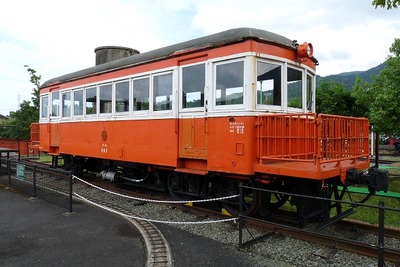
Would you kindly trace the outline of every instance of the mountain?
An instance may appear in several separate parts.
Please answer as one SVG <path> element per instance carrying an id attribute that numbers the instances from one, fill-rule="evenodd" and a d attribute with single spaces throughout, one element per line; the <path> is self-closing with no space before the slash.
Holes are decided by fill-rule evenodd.
<path id="1" fill-rule="evenodd" d="M 377 66 L 365 71 L 358 71 L 339 73 L 341 74 L 329 75 L 325 77 L 324 77 L 317 75 L 317 87 L 319 87 L 321 83 L 327 81 L 331 80 L 332 81 L 342 83 L 348 90 L 352 89 L 355 80 L 358 75 L 362 80 L 367 82 L 371 82 L 373 76 L 379 74 L 384 67 L 385 67 L 385 63 L 382 63 Z"/>

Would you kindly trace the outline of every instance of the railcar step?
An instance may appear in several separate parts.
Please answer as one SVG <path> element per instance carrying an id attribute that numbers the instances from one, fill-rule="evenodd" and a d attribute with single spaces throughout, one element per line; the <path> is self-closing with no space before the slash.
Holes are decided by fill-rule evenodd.
<path id="1" fill-rule="evenodd" d="M 175 169 L 175 172 L 186 173 L 187 173 L 199 175 L 207 175 L 208 173 L 208 171 L 206 170 L 202 170 L 186 168 L 179 168 Z"/>

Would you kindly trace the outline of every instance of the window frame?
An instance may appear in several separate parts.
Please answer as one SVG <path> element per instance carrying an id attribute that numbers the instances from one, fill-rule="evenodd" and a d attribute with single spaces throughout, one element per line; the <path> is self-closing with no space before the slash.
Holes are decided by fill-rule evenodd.
<path id="1" fill-rule="evenodd" d="M 114 87 L 112 99 L 113 104 L 113 109 L 112 113 L 116 115 L 124 115 L 129 114 L 132 110 L 132 97 L 131 83 L 131 79 L 123 79 L 121 80 L 117 80 L 113 82 Z M 127 83 L 128 85 L 128 110 L 124 111 L 117 111 L 117 89 L 118 84 L 122 84 L 123 83 Z"/>
<path id="2" fill-rule="evenodd" d="M 152 98 L 152 107 L 151 111 L 155 113 L 173 113 L 175 109 L 175 104 L 174 83 L 175 79 L 173 70 L 169 70 L 171 71 L 157 72 L 159 73 L 153 73 L 150 75 L 151 79 L 150 90 Z M 171 79 L 171 92 L 169 102 L 170 107 L 167 109 L 156 110 L 155 108 L 156 100 L 157 94 L 156 96 L 155 89 L 155 78 L 158 77 L 163 76 L 167 76 L 165 75 L 170 75 Z"/>
<path id="3" fill-rule="evenodd" d="M 306 69 L 304 68 L 300 68 L 294 65 L 290 64 L 286 64 L 286 70 L 284 83 L 285 97 L 285 101 L 284 103 L 287 111 L 292 112 L 306 111 L 305 106 L 305 77 Z M 301 99 L 300 97 L 301 103 L 301 108 L 291 107 L 289 107 L 289 100 L 288 81 L 288 69 L 290 68 L 301 72 Z"/>
<path id="4" fill-rule="evenodd" d="M 271 110 L 282 111 L 284 110 L 285 102 L 284 86 L 285 87 L 284 79 L 286 79 L 285 72 L 285 63 L 281 61 L 277 61 L 265 59 L 266 58 L 257 57 L 255 67 L 256 65 L 255 72 L 255 80 L 256 86 L 255 93 L 256 109 L 259 110 Z M 259 104 L 258 101 L 258 86 L 257 75 L 258 71 L 257 66 L 258 66 L 258 62 L 263 63 L 275 65 L 280 67 L 281 82 L 280 85 L 280 95 L 281 93 L 280 100 L 281 101 L 280 105 Z"/>
<path id="5" fill-rule="evenodd" d="M 72 110 L 73 110 L 72 115 L 72 117 L 82 117 L 84 116 L 85 106 L 85 97 L 84 88 L 80 88 L 72 90 L 72 101 L 73 105 Z M 75 114 L 77 109 L 75 107 L 75 100 L 76 102 L 75 95 L 78 92 L 81 91 L 82 93 L 82 113 L 80 114 Z"/>
<path id="6" fill-rule="evenodd" d="M 49 94 L 44 94 L 40 96 L 40 117 L 41 121 L 43 119 L 48 119 L 50 117 L 49 110 L 49 102 L 50 98 Z M 47 104 L 45 109 L 43 109 L 44 105 L 43 104 L 43 99 L 46 98 L 47 100 Z M 43 111 L 46 111 L 46 115 L 44 117 L 43 115 Z"/>
<path id="7" fill-rule="evenodd" d="M 61 112 L 60 117 L 63 119 L 70 119 L 72 116 L 72 105 L 73 101 L 72 96 L 72 91 L 70 90 L 64 90 L 66 91 L 62 91 L 60 95 L 61 95 L 61 102 L 60 100 Z M 67 100 L 69 101 L 69 114 L 65 115 L 65 102 L 63 102 Z M 64 96 L 66 96 L 69 95 L 69 99 L 64 99 Z"/>
<path id="8" fill-rule="evenodd" d="M 207 80 L 208 74 L 207 66 L 208 66 L 207 62 L 202 61 L 204 62 L 198 62 L 191 64 L 180 66 L 179 71 L 179 93 L 178 91 L 179 97 L 179 112 L 194 112 L 203 111 L 206 109 L 207 95 Z M 204 85 L 202 93 L 203 93 L 203 101 L 202 106 L 198 107 L 183 107 L 184 102 L 184 98 L 183 77 L 183 69 L 197 66 L 201 66 L 199 65 L 203 65 L 204 69 Z M 201 99 L 201 94 L 200 96 L 200 101 Z"/>
<path id="9" fill-rule="evenodd" d="M 213 76 L 212 83 L 212 88 L 211 99 L 208 100 L 212 102 L 211 104 L 213 108 L 213 110 L 217 111 L 220 110 L 227 110 L 234 109 L 232 110 L 242 109 L 245 107 L 246 101 L 246 84 L 247 80 L 246 73 L 247 61 L 245 56 L 240 56 L 242 57 L 228 59 L 224 60 L 214 61 L 212 65 L 212 74 L 213 72 L 212 78 Z M 217 105 L 216 90 L 217 92 L 217 67 L 222 65 L 234 63 L 238 63 L 236 62 L 242 62 L 243 64 L 243 90 L 242 94 L 243 100 L 241 104 L 233 104 Z"/>
<path id="10" fill-rule="evenodd" d="M 55 118 L 59 118 L 60 116 L 60 92 L 58 91 L 54 91 L 52 92 L 51 93 L 51 110 L 50 117 Z M 58 96 L 58 102 L 57 107 L 58 105 L 57 109 L 54 109 L 58 112 L 57 113 L 56 115 L 53 115 L 53 112 L 54 108 L 53 110 L 54 103 L 53 105 L 54 100 L 55 100 L 53 96 L 57 94 Z"/>
<path id="11" fill-rule="evenodd" d="M 98 105 L 98 87 L 99 86 L 95 85 L 84 86 L 84 116 L 87 116 L 92 117 L 97 116 L 99 108 Z M 87 93 L 89 89 L 94 89 L 96 101 L 95 102 L 91 102 L 89 103 L 94 103 L 94 105 L 93 107 L 95 112 L 89 113 L 87 113 L 87 108 L 88 110 L 87 103 L 88 103 L 87 98 Z"/>
<path id="12" fill-rule="evenodd" d="M 130 99 L 132 103 L 132 112 L 134 115 L 137 114 L 149 114 L 152 110 L 153 106 L 152 99 L 152 78 L 150 74 L 146 75 L 142 75 L 133 77 L 129 80 L 131 80 L 132 94 L 131 93 Z M 142 79 L 147 79 L 148 81 L 148 109 L 135 110 L 135 103 L 134 99 L 136 94 L 135 93 L 135 87 L 134 85 L 135 81 L 140 80 L 144 80 Z"/>

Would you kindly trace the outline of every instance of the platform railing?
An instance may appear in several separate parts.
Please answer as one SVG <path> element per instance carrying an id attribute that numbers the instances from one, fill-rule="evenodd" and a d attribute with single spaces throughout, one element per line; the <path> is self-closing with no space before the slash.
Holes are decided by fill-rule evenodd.
<path id="1" fill-rule="evenodd" d="M 259 116 L 257 124 L 258 128 L 257 136 L 258 146 L 258 157 L 261 164 L 267 160 L 301 161 L 312 162 L 319 164 L 331 162 L 336 162 L 345 159 L 350 159 L 355 160 L 361 158 L 369 158 L 369 121 L 365 118 L 360 118 L 310 113 L 305 114 L 271 114 Z"/>
<path id="2" fill-rule="evenodd" d="M 2 183 L 9 187 L 15 188 L 29 194 L 34 198 L 38 197 L 45 200 L 67 209 L 72 213 L 72 173 L 61 169 L 56 169 L 49 166 L 44 166 L 26 162 L 19 161 L 12 159 L 0 158 L 0 183 Z"/>

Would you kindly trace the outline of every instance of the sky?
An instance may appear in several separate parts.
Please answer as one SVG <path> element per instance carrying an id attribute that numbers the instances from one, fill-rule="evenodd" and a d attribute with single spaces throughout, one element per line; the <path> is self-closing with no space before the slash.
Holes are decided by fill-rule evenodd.
<path id="1" fill-rule="evenodd" d="M 31 101 L 34 86 L 29 80 L 30 76 L 25 65 L 37 71 L 41 78 L 41 83 L 59 76 L 96 65 L 94 49 L 101 46 L 121 46 L 135 48 L 142 53 L 155 49 L 233 28 L 244 27 L 259 28 L 279 34 L 300 43 L 306 42 L 313 43 L 314 55 L 318 60 L 317 74 L 324 76 L 346 72 L 367 70 L 385 61 L 389 54 L 389 48 L 396 38 L 400 38 L 400 8 L 389 10 L 372 7 L 372 0 L 327 0 L 323 1 L 301 0 L 254 0 L 250 1 L 236 0 L 72 0 L 65 1 L 42 0 L 13 0 L 2 6 L 0 14 L 0 114 L 8 115 L 10 111 L 15 111 L 24 100 Z"/>

